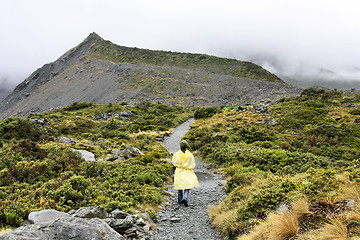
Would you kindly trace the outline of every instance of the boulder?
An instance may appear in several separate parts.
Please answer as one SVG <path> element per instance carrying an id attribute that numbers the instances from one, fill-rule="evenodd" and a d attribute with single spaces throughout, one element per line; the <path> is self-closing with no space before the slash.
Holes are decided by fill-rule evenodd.
<path id="1" fill-rule="evenodd" d="M 124 219 L 128 216 L 132 216 L 130 214 L 119 210 L 120 209 L 116 209 L 114 210 L 110 213 L 109 217 L 116 219 Z"/>
<path id="2" fill-rule="evenodd" d="M 85 161 L 91 162 L 89 161 L 95 161 L 95 155 L 93 153 L 86 150 L 81 150 L 73 149 L 73 150 L 78 152 L 82 155 L 80 156 L 85 159 Z"/>
<path id="3" fill-rule="evenodd" d="M 46 224 L 54 222 L 56 219 L 65 217 L 69 217 L 71 216 L 67 213 L 60 212 L 55 210 L 50 209 L 48 210 L 44 210 L 31 212 L 28 216 L 28 220 L 33 224 Z"/>
<path id="4" fill-rule="evenodd" d="M 0 236 L 0 240 L 22 240 L 29 239 L 46 240 L 51 239 L 56 240 L 65 239 L 82 240 L 89 239 L 99 240 L 106 239 L 121 240 L 125 240 L 125 238 L 111 228 L 102 220 L 98 218 L 86 218 L 64 217 L 65 218 L 56 219 L 53 223 L 47 224 L 35 224 L 22 227 L 18 228 L 11 232 L 4 234 Z"/>
<path id="5" fill-rule="evenodd" d="M 107 211 L 105 208 L 96 206 L 92 206 L 85 209 L 79 209 L 72 215 L 73 217 L 86 218 L 97 218 L 104 219 L 108 217 Z"/>
<path id="6" fill-rule="evenodd" d="M 121 112 L 120 115 L 120 116 L 128 118 L 134 117 L 136 115 L 130 111 L 123 111 L 125 112 Z"/>
<path id="7" fill-rule="evenodd" d="M 128 216 L 124 219 L 117 219 L 109 218 L 105 219 L 105 222 L 117 232 L 121 234 L 124 234 L 126 230 L 135 226 L 132 219 L 131 215 L 129 216 Z"/>

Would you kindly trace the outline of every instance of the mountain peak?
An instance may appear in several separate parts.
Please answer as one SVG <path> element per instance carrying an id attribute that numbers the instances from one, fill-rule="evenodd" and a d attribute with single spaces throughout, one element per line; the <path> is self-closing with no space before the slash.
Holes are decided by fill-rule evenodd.
<path id="1" fill-rule="evenodd" d="M 97 34 L 98 33 L 93 32 L 91 33 L 90 33 L 86 39 L 83 41 L 96 40 L 105 40 Z"/>

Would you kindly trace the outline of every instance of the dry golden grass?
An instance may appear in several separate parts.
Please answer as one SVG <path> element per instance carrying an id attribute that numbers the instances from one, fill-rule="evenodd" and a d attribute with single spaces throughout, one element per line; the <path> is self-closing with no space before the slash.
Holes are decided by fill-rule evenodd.
<path id="1" fill-rule="evenodd" d="M 221 226 L 225 223 L 233 221 L 236 219 L 236 209 L 228 210 L 230 209 L 225 209 L 220 205 L 218 206 L 210 206 L 209 209 L 209 214 L 210 218 L 213 222 L 214 226 L 217 228 L 221 228 Z"/>
<path id="2" fill-rule="evenodd" d="M 268 240 L 269 238 L 269 237 L 271 226 L 267 221 L 261 223 L 260 224 L 255 226 L 255 227 L 251 233 L 247 235 L 243 235 L 238 237 L 238 240 Z"/>
<path id="3" fill-rule="evenodd" d="M 311 214 L 311 212 L 309 210 L 309 205 L 310 205 L 308 201 L 305 197 L 301 197 L 294 201 L 291 205 L 293 212 L 297 214 L 300 217 L 307 214 Z"/>
<path id="4" fill-rule="evenodd" d="M 350 240 L 348 232 L 347 226 L 340 218 L 336 218 L 330 223 L 325 225 L 320 232 L 318 236 L 319 238 L 317 239 L 326 240 Z"/>
<path id="5" fill-rule="evenodd" d="M 354 203 L 359 203 L 360 201 L 360 186 L 358 184 L 354 183 L 346 185 L 342 188 L 343 192 L 344 198 L 349 198 L 354 200 L 356 202 Z M 360 209 L 360 206 L 358 206 L 359 207 Z M 358 205 L 360 204 L 356 204 Z"/>
<path id="6" fill-rule="evenodd" d="M 346 220 L 347 224 L 353 226 L 357 226 L 358 229 L 360 226 L 360 213 L 357 209 L 356 211 L 352 211 L 347 213 L 346 216 Z"/>
<path id="7" fill-rule="evenodd" d="M 278 214 L 272 214 L 269 216 L 269 220 L 271 223 L 270 239 L 277 240 L 281 240 L 290 239 L 294 237 L 298 234 L 299 230 L 299 225 L 298 216 L 295 212 L 291 211 L 286 212 Z"/>
<path id="8" fill-rule="evenodd" d="M 234 207 L 233 208 L 229 208 L 223 209 L 225 208 L 220 205 L 219 206 L 215 206 L 209 207 L 209 212 L 210 220 L 211 218 L 213 224 L 218 230 L 226 235 L 227 233 L 234 232 L 241 230 L 240 228 L 242 228 L 236 218 L 238 208 Z"/>
<path id="9" fill-rule="evenodd" d="M 269 240 L 267 239 L 276 240 L 284 240 L 295 239 L 299 233 L 299 229 L 298 214 L 292 211 L 289 211 L 284 213 L 270 214 L 266 220 L 255 226 L 253 230 L 250 234 L 241 236 L 237 240 Z"/>

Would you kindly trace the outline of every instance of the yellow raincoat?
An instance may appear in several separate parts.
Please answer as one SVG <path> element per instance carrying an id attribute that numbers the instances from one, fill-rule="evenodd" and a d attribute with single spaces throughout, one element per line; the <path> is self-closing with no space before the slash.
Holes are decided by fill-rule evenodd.
<path id="1" fill-rule="evenodd" d="M 180 149 L 179 151 L 175 153 L 172 159 L 172 164 L 176 167 L 174 179 L 174 188 L 175 190 L 179 190 L 190 189 L 195 187 L 199 187 L 198 179 L 193 170 L 195 166 L 195 160 L 193 154 L 188 150 L 186 150 L 184 154 Z"/>

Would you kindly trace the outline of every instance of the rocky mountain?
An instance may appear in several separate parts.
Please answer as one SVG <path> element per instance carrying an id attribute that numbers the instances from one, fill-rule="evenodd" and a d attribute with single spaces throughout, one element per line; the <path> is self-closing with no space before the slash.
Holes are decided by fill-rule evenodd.
<path id="1" fill-rule="evenodd" d="M 16 88 L 9 96 L 0 103 L 0 118 L 15 116 L 24 116 L 33 112 L 38 113 L 69 105 L 74 102 L 83 101 L 97 103 L 123 102 L 134 103 L 143 101 L 154 102 L 160 102 L 172 105 L 176 104 L 186 106 L 216 106 L 236 104 L 244 104 L 259 101 L 267 101 L 301 93 L 301 89 L 287 84 L 273 74 L 253 63 L 200 54 L 182 53 L 131 48 L 119 46 L 103 39 L 95 33 L 91 33 L 82 43 L 70 50 L 54 62 L 46 64 L 38 69 L 20 84 Z"/>

